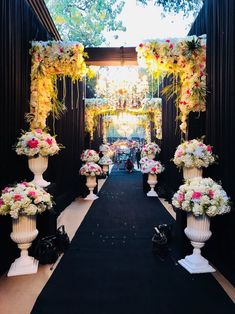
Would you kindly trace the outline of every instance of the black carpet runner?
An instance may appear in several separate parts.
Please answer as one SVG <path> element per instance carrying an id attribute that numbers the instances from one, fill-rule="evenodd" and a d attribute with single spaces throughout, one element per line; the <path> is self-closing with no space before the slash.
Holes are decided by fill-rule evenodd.
<path id="1" fill-rule="evenodd" d="M 74 238 L 71 245 L 38 298 L 33 310 L 32 314 L 181 314 L 185 313 L 216 314 L 230 314 L 235 313 L 235 306 L 219 285 L 210 274 L 191 275 L 179 265 L 171 253 L 164 261 L 153 253 L 151 240 L 154 226 L 160 223 L 168 223 L 173 221 L 158 199 L 146 197 L 142 191 L 142 181 L 141 174 L 137 172 L 130 174 L 122 172 L 113 172 L 107 180 L 99 194 L 100 198 L 94 202 Z"/>

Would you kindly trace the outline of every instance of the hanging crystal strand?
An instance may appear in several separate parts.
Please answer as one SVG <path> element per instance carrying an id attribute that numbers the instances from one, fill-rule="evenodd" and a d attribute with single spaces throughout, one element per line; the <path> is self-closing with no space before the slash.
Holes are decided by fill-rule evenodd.
<path id="1" fill-rule="evenodd" d="M 157 79 L 158 83 L 158 99 L 160 96 L 160 76 L 158 76 L 158 81 Z"/>
<path id="2" fill-rule="evenodd" d="M 66 88 L 66 79 L 64 75 L 63 78 L 63 96 L 62 103 L 64 104 L 66 96 L 67 89 Z"/>
<path id="3" fill-rule="evenodd" d="M 152 70 L 151 77 L 151 99 L 153 99 L 153 79 L 154 79 L 153 75 L 153 71 Z"/>
<path id="4" fill-rule="evenodd" d="M 76 107 L 77 110 L 79 107 L 79 100 L 80 96 L 79 89 L 79 81 L 77 80 L 76 82 L 77 92 Z"/>
<path id="5" fill-rule="evenodd" d="M 72 79 L 70 83 L 71 85 L 71 108 L 73 111 L 74 107 L 74 103 L 73 90 L 73 82 Z"/>
<path id="6" fill-rule="evenodd" d="M 86 98 L 86 77 L 84 77 L 83 81 L 84 85 L 83 92 L 83 100 L 87 99 Z"/>

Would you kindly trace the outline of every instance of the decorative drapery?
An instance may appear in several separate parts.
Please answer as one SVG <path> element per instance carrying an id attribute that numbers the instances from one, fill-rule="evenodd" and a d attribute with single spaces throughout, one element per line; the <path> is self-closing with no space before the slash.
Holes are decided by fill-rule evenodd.
<path id="1" fill-rule="evenodd" d="M 218 165 L 206 169 L 205 175 L 209 176 L 217 180 L 221 180 L 224 188 L 234 203 L 235 198 L 235 187 L 234 183 L 235 169 L 234 157 L 235 151 L 234 139 L 235 129 L 234 116 L 235 118 L 235 91 L 234 87 L 235 77 L 235 58 L 234 60 L 235 50 L 234 40 L 235 28 L 234 18 L 235 14 L 235 1 L 225 0 L 206 0 L 200 13 L 193 25 L 189 34 L 194 34 L 199 35 L 207 33 L 207 86 L 208 90 L 207 101 L 206 124 L 206 142 L 212 144 L 215 152 L 219 157 Z M 229 215 L 212 219 L 212 228 L 213 236 L 206 250 L 207 255 L 216 267 L 235 285 L 234 267 L 235 263 L 235 215 L 232 211 Z"/>

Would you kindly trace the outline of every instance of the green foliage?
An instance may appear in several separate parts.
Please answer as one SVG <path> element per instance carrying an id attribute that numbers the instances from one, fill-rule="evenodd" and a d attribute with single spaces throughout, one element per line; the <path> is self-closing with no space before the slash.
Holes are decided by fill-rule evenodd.
<path id="1" fill-rule="evenodd" d="M 126 29 L 118 18 L 118 16 L 122 11 L 125 2 L 121 0 L 45 0 L 47 6 L 52 16 L 60 34 L 63 40 L 67 40 L 78 41 L 89 47 L 98 46 L 107 42 L 103 34 L 104 31 L 110 32 L 113 31 L 126 31 Z"/>
<path id="2" fill-rule="evenodd" d="M 188 16 L 190 12 L 193 12 L 195 16 L 199 11 L 202 5 L 203 1 L 204 0 L 154 0 L 154 4 L 157 5 L 162 6 L 165 12 L 167 13 L 169 12 L 178 13 L 182 11 L 184 14 L 184 16 Z M 143 4 L 143 5 L 147 5 L 151 0 L 137 0 L 137 2 Z"/>

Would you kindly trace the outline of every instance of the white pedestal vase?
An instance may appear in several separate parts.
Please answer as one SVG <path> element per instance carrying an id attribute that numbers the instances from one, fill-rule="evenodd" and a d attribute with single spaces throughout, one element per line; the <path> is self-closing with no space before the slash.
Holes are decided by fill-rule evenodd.
<path id="1" fill-rule="evenodd" d="M 87 176 L 86 186 L 87 186 L 90 192 L 85 199 L 86 200 L 94 200 L 98 199 L 98 196 L 93 193 L 93 191 L 97 184 L 96 181 L 96 176 Z"/>
<path id="2" fill-rule="evenodd" d="M 192 213 L 188 213 L 187 218 L 187 226 L 184 231 L 186 235 L 191 241 L 192 246 L 194 247 L 192 255 L 189 255 L 182 259 L 177 262 L 181 265 L 187 270 L 191 273 L 202 273 L 215 272 L 215 269 L 209 265 L 208 260 L 204 258 L 201 254 L 201 248 L 205 245 L 205 241 L 206 241 L 211 237 L 210 224 L 210 218 L 205 215 L 195 217 Z"/>
<path id="3" fill-rule="evenodd" d="M 102 167 L 104 175 L 106 176 L 109 171 L 109 165 L 103 165 Z"/>
<path id="4" fill-rule="evenodd" d="M 193 167 L 187 168 L 189 167 L 183 167 L 183 176 L 185 180 L 191 179 L 195 177 L 202 177 L 202 169 L 200 168 Z"/>
<path id="5" fill-rule="evenodd" d="M 43 174 L 46 170 L 48 166 L 48 157 L 45 157 L 39 156 L 35 158 L 32 158 L 34 157 L 28 159 L 28 162 L 29 168 L 34 175 L 34 179 L 32 181 L 33 183 L 38 185 L 41 187 L 46 187 L 51 184 L 50 183 L 43 179 Z"/>
<path id="6" fill-rule="evenodd" d="M 13 276 L 37 273 L 38 265 L 38 261 L 32 257 L 28 255 L 28 249 L 31 245 L 33 240 L 37 237 L 38 231 L 36 228 L 36 215 L 32 216 L 22 215 L 17 219 L 13 219 L 12 222 L 13 223 L 12 228 L 12 232 L 10 236 L 13 241 L 17 243 L 18 248 L 21 249 L 21 253 L 20 257 L 15 260 L 12 264 L 8 273 L 7 276 Z"/>
<path id="7" fill-rule="evenodd" d="M 147 194 L 147 196 L 152 197 L 158 197 L 158 195 L 154 189 L 156 184 L 157 184 L 157 176 L 158 175 L 154 174 L 149 173 L 148 175 L 148 179 L 147 183 L 150 185 L 151 189 Z"/>

